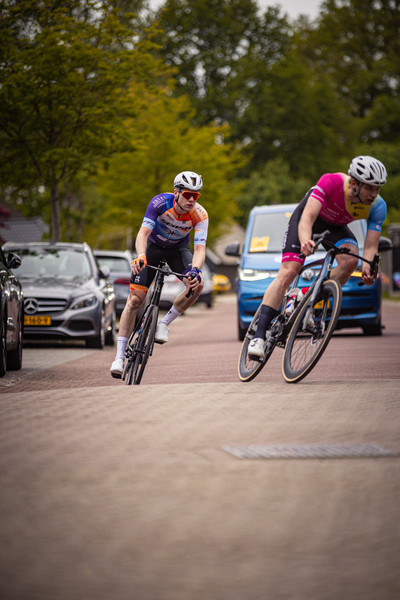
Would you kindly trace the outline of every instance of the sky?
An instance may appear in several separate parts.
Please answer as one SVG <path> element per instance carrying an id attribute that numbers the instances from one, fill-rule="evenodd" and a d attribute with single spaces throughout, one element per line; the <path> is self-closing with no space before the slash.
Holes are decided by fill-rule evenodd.
<path id="1" fill-rule="evenodd" d="M 293 19 L 297 18 L 301 14 L 308 14 L 312 19 L 316 18 L 319 12 L 319 7 L 322 1 L 323 0 L 256 0 L 259 7 L 263 10 L 269 5 L 281 5 L 282 11 L 288 13 L 289 17 Z M 152 8 L 156 8 L 163 3 L 163 0 L 150 0 L 150 4 Z"/>

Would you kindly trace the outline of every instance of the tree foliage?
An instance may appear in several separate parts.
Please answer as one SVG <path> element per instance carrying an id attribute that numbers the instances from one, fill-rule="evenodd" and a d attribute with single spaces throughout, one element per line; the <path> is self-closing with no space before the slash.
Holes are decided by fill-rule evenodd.
<path id="1" fill-rule="evenodd" d="M 150 54 L 151 44 L 134 38 L 132 30 L 121 23 L 121 14 L 126 21 L 128 14 L 122 13 L 119 0 L 44 0 L 0 1 L 0 94 L 1 162 L 0 173 L 3 185 L 19 187 L 42 184 L 49 190 L 52 204 L 52 231 L 54 240 L 59 240 L 59 182 L 72 178 L 87 165 L 120 149 L 134 146 L 134 141 L 125 134 L 123 123 L 126 118 L 137 113 L 142 107 L 142 82 L 150 83 L 150 73 L 157 71 L 157 64 Z"/>
<path id="2" fill-rule="evenodd" d="M 384 140 L 392 141 L 400 137 L 399 107 L 400 75 L 400 6 L 398 0 L 327 0 L 323 3 L 318 26 L 307 32 L 303 45 L 303 50 L 315 69 L 319 72 L 328 73 L 342 99 L 346 101 L 353 117 L 358 120 L 359 135 L 365 141 L 378 138 Z"/>
<path id="3" fill-rule="evenodd" d="M 17 199 L 31 214 L 52 198 L 54 224 L 59 190 L 62 219 L 62 236 L 89 236 L 92 243 L 122 244 L 128 230 L 135 234 L 151 196 L 171 189 L 174 173 L 189 167 L 205 175 L 204 201 L 211 218 L 211 239 L 218 235 L 224 221 L 236 216 L 244 223 L 253 204 L 297 201 L 324 171 L 346 171 L 354 154 L 374 154 L 388 166 L 389 180 L 383 191 L 391 220 L 400 218 L 399 146 L 400 142 L 400 9 L 399 0 L 325 0 L 314 23 L 303 17 L 291 22 L 278 5 L 261 12 L 255 0 L 166 0 L 155 19 L 143 9 L 147 0 L 118 1 L 62 0 L 0 0 L 0 103 L 0 188 L 9 199 L 20 186 L 25 186 Z M 131 11 L 139 11 L 139 17 L 132 17 Z M 146 29 L 151 22 L 151 40 Z"/>
<path id="4" fill-rule="evenodd" d="M 128 121 L 126 127 L 132 137 L 138 137 L 143 140 L 143 145 L 134 152 L 117 154 L 110 158 L 92 181 L 92 188 L 84 190 L 91 193 L 92 201 L 103 208 L 100 212 L 90 211 L 94 222 L 85 226 L 85 237 L 95 245 L 104 244 L 106 238 L 113 239 L 115 244 L 125 244 L 127 228 L 135 236 L 140 228 L 145 211 L 152 197 L 163 192 L 172 192 L 174 176 L 182 170 L 192 170 L 203 175 L 204 187 L 199 202 L 206 208 L 210 219 L 209 239 L 210 245 L 231 223 L 233 218 L 237 216 L 236 199 L 243 185 L 234 177 L 244 161 L 238 149 L 226 140 L 228 132 L 226 125 L 191 126 L 193 111 L 186 97 L 174 99 L 166 95 L 149 103 L 140 120 Z"/>

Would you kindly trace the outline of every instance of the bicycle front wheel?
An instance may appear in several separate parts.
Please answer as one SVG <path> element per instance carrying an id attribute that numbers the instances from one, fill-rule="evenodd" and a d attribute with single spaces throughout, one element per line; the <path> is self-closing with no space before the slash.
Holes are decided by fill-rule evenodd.
<path id="1" fill-rule="evenodd" d="M 261 304 L 250 324 L 244 339 L 242 346 L 238 364 L 238 374 L 241 381 L 248 382 L 254 379 L 264 366 L 271 355 L 276 343 L 270 341 L 265 344 L 265 358 L 261 361 L 251 359 L 248 355 L 248 347 L 250 342 L 254 337 L 257 328 L 261 306 Z M 268 337 L 268 329 L 267 331 L 267 339 Z"/>
<path id="2" fill-rule="evenodd" d="M 305 302 L 298 315 L 288 336 L 282 363 L 283 378 L 289 383 L 297 383 L 307 375 L 314 367 L 322 356 L 335 329 L 342 304 L 342 288 L 335 279 L 324 282 L 311 313 L 305 330 L 303 330 L 303 323 L 309 303 Z"/>
<path id="3" fill-rule="evenodd" d="M 151 306 L 148 312 L 139 335 L 137 348 L 138 356 L 138 364 L 134 380 L 134 384 L 136 385 L 140 384 L 148 359 L 151 354 L 153 349 L 158 316 L 159 311 L 157 306 Z"/>

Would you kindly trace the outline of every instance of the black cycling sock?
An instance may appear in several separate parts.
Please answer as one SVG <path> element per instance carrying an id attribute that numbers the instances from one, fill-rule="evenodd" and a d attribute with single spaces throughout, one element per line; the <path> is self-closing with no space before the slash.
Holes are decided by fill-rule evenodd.
<path id="1" fill-rule="evenodd" d="M 271 307 L 266 305 L 262 305 L 261 307 L 259 319 L 257 328 L 256 332 L 254 336 L 256 338 L 260 338 L 265 339 L 265 334 L 267 329 L 273 318 L 277 316 L 280 311 L 276 310 Z"/>

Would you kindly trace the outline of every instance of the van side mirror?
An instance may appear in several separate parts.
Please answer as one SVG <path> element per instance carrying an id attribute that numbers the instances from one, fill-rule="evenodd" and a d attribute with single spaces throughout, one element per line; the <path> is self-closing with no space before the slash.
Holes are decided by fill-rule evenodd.
<path id="1" fill-rule="evenodd" d="M 225 247 L 225 254 L 228 256 L 240 257 L 240 241 L 236 241 L 231 243 Z"/>
<path id="2" fill-rule="evenodd" d="M 381 237 L 379 241 L 378 250 L 380 252 L 391 250 L 393 247 L 392 241 L 389 238 L 385 237 Z"/>

